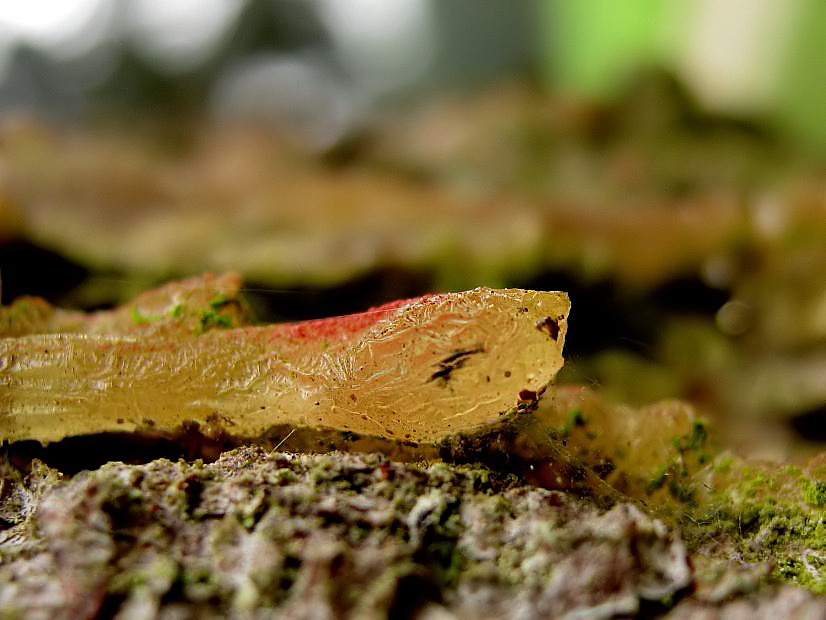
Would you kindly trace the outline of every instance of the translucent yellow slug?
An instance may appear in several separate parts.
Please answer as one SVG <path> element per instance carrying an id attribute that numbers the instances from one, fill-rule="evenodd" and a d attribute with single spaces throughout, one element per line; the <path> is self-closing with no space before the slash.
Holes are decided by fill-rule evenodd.
<path id="1" fill-rule="evenodd" d="M 0 339 L 0 441 L 33 439 L 48 443 L 69 436 L 103 432 L 146 430 L 172 432 L 191 420 L 205 426 L 217 424 L 237 437 L 258 437 L 273 425 L 328 428 L 415 442 L 434 442 L 455 432 L 472 430 L 491 423 L 520 404 L 537 400 L 560 369 L 570 301 L 564 293 L 479 288 L 468 292 L 431 295 L 412 300 L 391 303 L 360 314 L 298 323 L 214 330 L 175 338 L 153 331 L 115 334 L 75 333 L 31 334 Z"/>

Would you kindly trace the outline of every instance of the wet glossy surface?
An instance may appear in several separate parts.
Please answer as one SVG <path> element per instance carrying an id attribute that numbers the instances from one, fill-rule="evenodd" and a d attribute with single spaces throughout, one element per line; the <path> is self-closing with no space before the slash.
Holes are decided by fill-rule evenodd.
<path id="1" fill-rule="evenodd" d="M 275 424 L 329 428 L 414 442 L 431 442 L 458 431 L 469 431 L 493 422 L 525 400 L 540 396 L 561 366 L 569 303 L 566 294 L 507 289 L 479 289 L 462 293 L 433 295 L 407 302 L 395 302 L 359 315 L 293 324 L 213 330 L 199 335 L 104 335 L 89 333 L 38 334 L 0 339 L 0 439 L 52 441 L 68 436 L 111 431 L 174 431 L 183 424 L 195 421 L 207 432 L 218 430 L 238 436 L 256 437 Z"/>

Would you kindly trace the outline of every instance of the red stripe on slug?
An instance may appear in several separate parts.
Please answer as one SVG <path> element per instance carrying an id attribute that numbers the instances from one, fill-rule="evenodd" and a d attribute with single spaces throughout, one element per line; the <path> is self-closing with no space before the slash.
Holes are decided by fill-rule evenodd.
<path id="1" fill-rule="evenodd" d="M 395 313 L 398 309 L 436 297 L 436 294 L 428 294 L 420 297 L 395 301 L 371 308 L 361 313 L 275 325 L 271 332 L 271 336 L 275 338 L 290 338 L 296 340 L 310 341 L 354 335 L 365 330 L 380 321 Z"/>

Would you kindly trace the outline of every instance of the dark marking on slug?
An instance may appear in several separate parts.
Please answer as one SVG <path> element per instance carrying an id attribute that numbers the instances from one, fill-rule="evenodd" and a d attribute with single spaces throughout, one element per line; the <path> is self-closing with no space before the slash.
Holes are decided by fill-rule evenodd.
<path id="1" fill-rule="evenodd" d="M 463 367 L 469 356 L 475 354 L 484 352 L 484 347 L 476 347 L 476 348 L 458 351 L 446 357 L 437 364 L 439 368 L 431 375 L 429 381 L 441 380 L 447 383 L 453 371 Z"/>
<path id="2" fill-rule="evenodd" d="M 545 319 L 537 322 L 536 327 L 541 331 L 546 331 L 553 341 L 557 341 L 560 331 L 559 324 L 557 320 L 551 317 L 546 317 Z"/>

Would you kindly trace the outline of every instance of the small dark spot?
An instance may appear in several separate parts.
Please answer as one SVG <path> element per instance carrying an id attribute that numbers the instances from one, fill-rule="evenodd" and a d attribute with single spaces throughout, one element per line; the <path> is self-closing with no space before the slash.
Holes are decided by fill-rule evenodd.
<path id="1" fill-rule="evenodd" d="M 204 489 L 204 483 L 195 475 L 189 475 L 183 482 L 183 489 L 186 500 L 186 513 L 191 516 L 197 507 L 200 505 Z"/>
<path id="2" fill-rule="evenodd" d="M 391 436 L 395 434 L 391 429 L 387 429 L 386 427 L 385 431 L 388 435 L 392 435 Z"/>
<path id="3" fill-rule="evenodd" d="M 390 480 L 393 476 L 393 470 L 388 462 L 382 462 L 377 466 L 376 471 L 380 479 L 385 480 Z"/>
<path id="4" fill-rule="evenodd" d="M 116 421 L 117 424 L 122 424 L 124 423 L 124 419 L 122 418 L 117 418 Z"/>
<path id="5" fill-rule="evenodd" d="M 408 619 L 423 616 L 421 612 L 430 602 L 437 602 L 441 600 L 441 592 L 435 578 L 428 577 L 426 573 L 422 575 L 416 574 L 407 574 L 398 578 L 394 591 L 387 610 L 387 618 L 403 618 Z M 447 565 L 447 561 L 434 553 L 433 558 L 427 558 L 434 566 L 442 566 Z M 441 543 L 439 547 L 434 543 L 428 549 L 432 548 L 440 550 L 450 548 Z"/>
<path id="6" fill-rule="evenodd" d="M 522 389 L 519 393 L 519 399 L 523 401 L 529 401 L 533 402 L 537 401 L 538 397 L 536 392 L 531 390 L 526 389 Z"/>
<path id="7" fill-rule="evenodd" d="M 320 405 L 320 403 L 321 402 L 317 401 L 313 404 L 316 406 Z"/>
<path id="8" fill-rule="evenodd" d="M 200 425 L 197 421 L 193 420 L 185 420 L 180 424 L 184 432 L 193 433 L 193 434 L 199 432 Z"/>
<path id="9" fill-rule="evenodd" d="M 557 341 L 559 334 L 559 324 L 557 320 L 551 317 L 546 317 L 546 318 L 537 322 L 536 328 L 542 331 L 546 331 L 553 341 Z"/>
<path id="10" fill-rule="evenodd" d="M 267 409 L 266 408 L 266 406 L 264 405 L 262 405 L 258 408 L 261 410 Z"/>
<path id="11" fill-rule="evenodd" d="M 511 371 L 507 370 L 505 371 L 504 372 L 504 377 L 508 378 L 511 377 Z"/>
<path id="12" fill-rule="evenodd" d="M 146 417 L 143 421 L 143 424 L 150 427 L 154 427 L 156 423 L 154 420 L 147 418 Z"/>
<path id="13" fill-rule="evenodd" d="M 486 382 L 489 383 L 490 381 L 490 377 L 488 374 L 486 377 Z"/>
<path id="14" fill-rule="evenodd" d="M 605 459 L 600 462 L 594 465 L 591 468 L 594 473 L 601 478 L 604 479 L 616 469 L 616 465 L 609 459 Z"/>
<path id="15" fill-rule="evenodd" d="M 357 398 L 355 394 L 353 393 L 352 392 L 349 396 L 350 400 L 354 402 L 356 402 Z"/>
<path id="16" fill-rule="evenodd" d="M 526 307 L 522 307 L 521 310 L 523 313 L 527 313 L 528 312 L 528 308 Z"/>
<path id="17" fill-rule="evenodd" d="M 366 421 L 368 420 L 368 416 L 366 415 L 361 415 L 361 418 Z"/>
<path id="18" fill-rule="evenodd" d="M 551 492 L 546 499 L 547 504 L 554 507 L 559 507 L 563 506 L 565 502 L 563 501 L 564 495 L 558 492 Z"/>
<path id="19" fill-rule="evenodd" d="M 206 422 L 214 426 L 223 427 L 228 427 L 235 426 L 235 422 L 229 416 L 222 414 L 218 412 L 213 412 L 207 417 Z"/>

